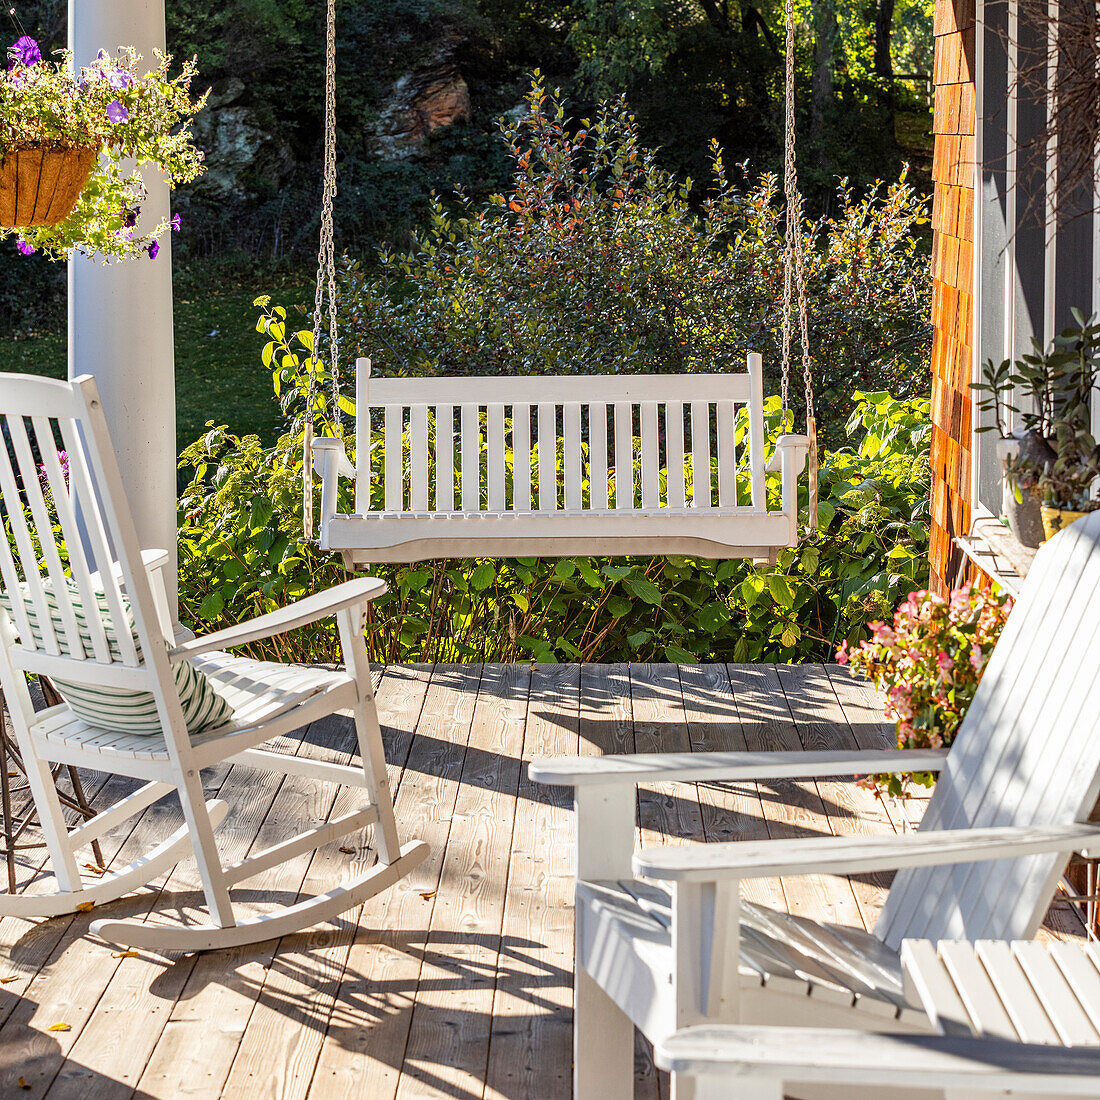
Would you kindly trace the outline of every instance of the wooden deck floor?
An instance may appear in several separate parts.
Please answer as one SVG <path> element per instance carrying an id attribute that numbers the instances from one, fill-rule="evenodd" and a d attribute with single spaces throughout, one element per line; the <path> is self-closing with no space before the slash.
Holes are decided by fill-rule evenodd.
<path id="1" fill-rule="evenodd" d="M 399 667 L 381 674 L 378 692 L 398 813 L 405 837 L 426 839 L 433 855 L 412 877 L 333 927 L 238 951 L 184 957 L 124 956 L 88 935 L 89 914 L 45 922 L 0 920 L 0 1096 L 64 1098 L 355 1098 L 390 1100 L 424 1097 L 569 1100 L 570 1068 L 572 822 L 567 796 L 529 783 L 524 762 L 544 755 L 628 751 L 848 749 L 882 747 L 892 742 L 876 694 L 835 666 L 585 666 Z M 887 807 L 849 782 L 747 784 L 732 790 L 679 783 L 641 792 L 640 827 L 647 838 L 726 839 L 901 830 L 921 815 L 920 802 Z M 343 812 L 341 801 L 301 780 L 235 767 L 211 772 L 206 787 L 232 805 L 223 833 L 231 859 L 272 842 L 302 815 Z M 821 876 L 753 883 L 753 897 L 773 906 L 846 924 L 872 926 L 886 880 Z M 251 884 L 292 896 L 329 888 L 347 862 L 371 857 L 365 844 L 351 853 L 329 849 Z M 148 810 L 131 831 L 110 836 L 106 859 L 124 861 L 179 825 L 179 812 L 168 803 Z M 348 721 L 335 720 L 311 727 L 285 750 L 347 760 L 355 740 Z M 185 862 L 163 884 L 160 902 L 190 903 L 197 879 Z M 638 1097 L 667 1097 L 667 1087 L 639 1043 Z M 145 914 L 158 895 L 151 890 L 97 910 L 96 916 Z M 1075 935 L 1080 929 L 1068 909 L 1056 906 L 1047 921 L 1053 935 Z M 115 799 L 126 784 L 98 777 L 88 784 L 101 802 Z"/>

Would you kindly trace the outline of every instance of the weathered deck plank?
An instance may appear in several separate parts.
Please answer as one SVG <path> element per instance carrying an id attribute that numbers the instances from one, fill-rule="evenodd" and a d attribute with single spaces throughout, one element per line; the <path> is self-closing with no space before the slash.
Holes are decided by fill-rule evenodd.
<path id="1" fill-rule="evenodd" d="M 399 821 L 406 835 L 428 840 L 434 854 L 411 877 L 334 927 L 239 951 L 171 959 L 149 956 L 124 958 L 87 935 L 89 914 L 43 923 L 0 920 L 0 977 L 20 976 L 0 986 L 0 1094 L 63 1100 L 154 1098 L 325 1100 L 336 1096 L 369 1100 L 568 1100 L 570 1088 L 573 842 L 569 794 L 529 783 L 525 766 L 532 757 L 583 752 L 885 747 L 894 735 L 881 716 L 881 697 L 837 666 L 477 666 L 393 669 L 380 679 L 379 704 Z M 846 781 L 668 786 L 640 792 L 639 831 L 649 841 L 744 839 L 805 833 L 901 831 L 919 820 L 925 800 L 885 805 Z M 341 812 L 355 797 L 239 767 L 208 774 L 206 790 L 230 798 L 235 808 L 221 835 L 235 857 L 272 841 L 299 816 Z M 752 883 L 752 900 L 843 923 L 873 924 L 883 882 L 809 877 Z M 341 874 L 349 856 L 332 848 L 246 886 L 312 892 Z M 179 813 L 169 799 L 110 837 L 104 855 L 117 865 L 177 826 Z M 287 749 L 339 760 L 355 753 L 350 721 L 339 718 L 313 727 Z M 653 1100 L 668 1094 L 645 1043 L 638 1042 L 637 1096 Z M 186 911 L 194 911 L 195 868 L 185 861 L 160 885 Z M 1054 909 L 1044 935 L 1065 936 L 1081 931 L 1072 912 Z M 151 910 L 156 890 L 103 909 L 140 915 Z M 97 806 L 109 803 L 129 781 L 91 781 Z M 350 859 L 373 859 L 364 842 Z M 24 876 L 40 862 L 27 853 Z M 69 1032 L 45 1030 L 63 1020 Z"/>

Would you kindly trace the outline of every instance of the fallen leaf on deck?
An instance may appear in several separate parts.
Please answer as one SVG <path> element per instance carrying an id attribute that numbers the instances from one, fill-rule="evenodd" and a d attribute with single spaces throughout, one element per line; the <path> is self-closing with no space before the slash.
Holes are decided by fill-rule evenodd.
<path id="1" fill-rule="evenodd" d="M 347 854 L 355 854 L 355 848 L 345 846 L 341 846 L 338 850 L 342 853 Z"/>
<path id="2" fill-rule="evenodd" d="M 424 900 L 431 900 L 436 896 L 437 892 L 435 889 L 431 891 L 421 892 L 420 897 Z"/>
<path id="3" fill-rule="evenodd" d="M 15 973 L 2 978 L 0 978 L 0 984 L 6 984 L 18 980 L 21 975 Z"/>
<path id="4" fill-rule="evenodd" d="M 31 1086 L 22 1076 L 18 1078 L 18 1084 L 21 1089 L 26 1090 L 30 1090 Z"/>
<path id="5" fill-rule="evenodd" d="M 106 868 L 92 863 L 82 864 L 82 868 L 91 872 L 97 875 L 102 875 L 106 873 Z"/>
<path id="6" fill-rule="evenodd" d="M 76 911 L 81 912 L 89 912 L 95 908 L 95 902 L 82 902 L 76 907 Z"/>
<path id="7" fill-rule="evenodd" d="M 66 1032 L 71 1030 L 71 1025 L 65 1022 L 60 1022 L 48 1026 L 47 1030 L 51 1032 Z"/>
<path id="8" fill-rule="evenodd" d="M 112 957 L 119 959 L 137 957 L 139 956 L 139 952 L 135 950 L 126 950 L 112 953 Z"/>

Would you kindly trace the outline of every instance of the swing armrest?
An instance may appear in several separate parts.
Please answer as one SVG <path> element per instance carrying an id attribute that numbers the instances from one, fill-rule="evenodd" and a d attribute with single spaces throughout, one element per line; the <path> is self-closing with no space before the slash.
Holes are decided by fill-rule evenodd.
<path id="1" fill-rule="evenodd" d="M 317 475 L 322 478 L 322 483 L 334 476 L 355 479 L 355 471 L 347 457 L 343 442 L 339 439 L 332 437 L 317 437 L 312 442 L 314 470 Z"/>
<path id="2" fill-rule="evenodd" d="M 810 444 L 810 438 L 805 435 L 788 433 L 778 437 L 773 454 L 765 467 L 766 471 L 772 473 L 781 471 L 790 466 L 795 476 L 802 472 Z"/>
<path id="3" fill-rule="evenodd" d="M 329 521 L 336 515 L 340 477 L 355 479 L 356 473 L 347 456 L 343 441 L 332 437 L 317 437 L 312 442 L 314 471 L 321 480 L 321 500 L 319 538 L 322 549 L 329 549 L 327 533 Z"/>
<path id="4" fill-rule="evenodd" d="M 202 636 L 171 649 L 169 655 L 173 662 L 208 652 L 224 650 L 285 633 L 351 607 L 365 603 L 383 594 L 386 590 L 385 582 L 376 578 L 366 577 L 352 580 L 274 611 L 214 633 Z"/>

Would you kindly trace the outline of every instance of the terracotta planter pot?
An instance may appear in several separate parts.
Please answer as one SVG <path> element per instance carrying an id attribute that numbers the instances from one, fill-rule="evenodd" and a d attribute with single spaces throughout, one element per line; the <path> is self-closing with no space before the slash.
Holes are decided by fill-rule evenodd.
<path id="1" fill-rule="evenodd" d="M 1041 509 L 1044 531 L 1047 539 L 1052 537 L 1065 527 L 1088 514 L 1084 512 L 1056 508 L 1046 504 L 1042 504 Z"/>
<path id="2" fill-rule="evenodd" d="M 7 150 L 0 160 L 0 225 L 9 229 L 58 224 L 70 214 L 95 165 L 98 152 L 97 148 L 34 146 Z"/>

